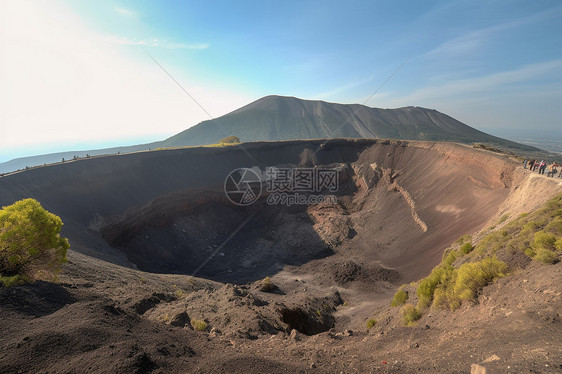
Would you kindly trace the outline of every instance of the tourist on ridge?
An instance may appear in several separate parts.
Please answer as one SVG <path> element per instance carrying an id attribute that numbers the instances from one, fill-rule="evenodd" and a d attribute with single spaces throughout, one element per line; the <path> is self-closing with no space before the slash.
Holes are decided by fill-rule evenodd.
<path id="1" fill-rule="evenodd" d="M 558 166 L 554 162 L 548 166 L 548 170 L 547 177 L 554 177 L 557 171 L 556 166 Z"/>
<path id="2" fill-rule="evenodd" d="M 544 174 L 544 173 L 546 166 L 546 161 L 542 161 L 540 164 L 539 169 L 539 174 L 545 175 Z"/>
<path id="3" fill-rule="evenodd" d="M 541 162 L 536 161 L 534 165 L 533 171 L 534 171 L 539 167 L 540 163 Z"/>

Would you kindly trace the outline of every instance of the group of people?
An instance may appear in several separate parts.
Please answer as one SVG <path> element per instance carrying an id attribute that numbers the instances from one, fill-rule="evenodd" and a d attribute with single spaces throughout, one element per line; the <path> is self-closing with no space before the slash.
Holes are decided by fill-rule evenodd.
<path id="1" fill-rule="evenodd" d="M 531 160 L 524 160 L 524 167 L 526 170 L 528 165 L 530 170 L 535 172 L 538 168 L 538 173 L 544 175 L 545 169 L 548 169 L 547 177 L 554 177 L 558 171 L 558 169 L 561 165 L 554 162 L 548 165 L 546 161 L 542 160 L 543 161 Z M 562 177 L 562 167 L 558 176 L 559 178 Z"/>

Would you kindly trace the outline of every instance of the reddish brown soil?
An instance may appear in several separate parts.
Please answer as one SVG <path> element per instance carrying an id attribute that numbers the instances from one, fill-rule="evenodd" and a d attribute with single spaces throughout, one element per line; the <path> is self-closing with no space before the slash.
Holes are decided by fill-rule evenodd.
<path id="1" fill-rule="evenodd" d="M 474 234 L 504 215 L 532 211 L 562 188 L 555 180 L 531 176 L 508 158 L 454 144 L 361 140 L 314 141 L 246 144 L 244 151 L 233 147 L 219 149 L 199 148 L 144 153 L 92 159 L 15 174 L 0 179 L 0 205 L 6 205 L 25 197 L 36 197 L 46 208 L 62 217 L 72 248 L 58 284 L 39 282 L 26 286 L 0 290 L 0 373 L 169 372 L 469 372 L 471 364 L 480 364 L 492 372 L 554 372 L 562 370 L 562 345 L 559 310 L 562 306 L 561 263 L 550 266 L 524 263 L 520 271 L 485 288 L 477 304 L 464 306 L 456 312 L 440 311 L 425 314 L 416 327 L 402 327 L 398 311 L 387 306 L 398 285 L 422 278 L 439 262 L 445 248 L 464 233 Z M 231 206 L 220 191 L 226 175 L 236 167 L 297 166 L 333 166 L 341 170 L 337 204 L 289 207 L 268 206 L 263 199 L 248 208 Z M 261 279 L 269 275 L 276 286 L 270 293 L 260 291 Z M 194 331 L 189 320 L 205 320 L 207 331 Z M 379 323 L 368 332 L 364 322 L 375 315 Z M 188 275 L 198 269 L 197 278 Z"/>

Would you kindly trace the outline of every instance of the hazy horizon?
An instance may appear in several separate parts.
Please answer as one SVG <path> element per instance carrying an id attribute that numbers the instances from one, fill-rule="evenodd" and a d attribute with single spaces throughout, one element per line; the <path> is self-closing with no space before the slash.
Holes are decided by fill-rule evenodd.
<path id="1" fill-rule="evenodd" d="M 6 162 L 20 158 L 37 156 L 46 154 L 101 149 L 150 143 L 163 140 L 175 134 L 163 134 L 160 136 L 134 137 L 97 142 L 86 143 L 58 144 L 46 145 L 41 148 L 36 148 L 34 153 L 30 153 L 23 149 L 18 153 L 11 152 L 3 153 L 0 149 L 0 163 Z M 484 129 L 478 129 L 491 135 L 499 137 L 524 144 L 531 145 L 552 152 L 562 153 L 562 131 L 537 135 L 533 130 L 528 131 L 504 132 L 487 131 Z"/>

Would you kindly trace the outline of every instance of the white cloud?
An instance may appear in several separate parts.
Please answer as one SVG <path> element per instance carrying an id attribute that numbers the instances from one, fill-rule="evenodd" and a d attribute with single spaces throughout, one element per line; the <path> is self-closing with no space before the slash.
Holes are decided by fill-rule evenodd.
<path id="1" fill-rule="evenodd" d="M 158 47 L 169 49 L 184 49 L 201 50 L 209 48 L 210 45 L 207 43 L 195 43 L 189 44 L 158 39 L 158 38 L 147 39 L 143 39 L 137 40 L 125 37 L 112 36 L 107 38 L 107 40 L 113 43 L 123 45 Z"/>
<path id="2" fill-rule="evenodd" d="M 424 54 L 423 57 L 434 59 L 441 59 L 445 57 L 460 57 L 475 53 L 484 46 L 489 44 L 493 37 L 498 34 L 521 27 L 525 25 L 542 22 L 550 18 L 560 17 L 562 12 L 562 6 L 556 6 L 556 7 L 524 17 L 473 31 L 466 34 L 451 39 Z"/>
<path id="3" fill-rule="evenodd" d="M 341 94 L 349 91 L 355 88 L 366 84 L 372 81 L 374 77 L 368 77 L 370 78 L 355 81 L 317 94 L 312 97 L 315 99 L 320 99 L 320 100 L 332 98 L 337 97 Z"/>
<path id="4" fill-rule="evenodd" d="M 465 79 L 452 80 L 445 84 L 425 86 L 405 95 L 391 94 L 380 99 L 380 106 L 392 108 L 413 105 L 434 108 L 476 128 L 485 129 L 523 130 L 531 132 L 535 129 L 542 134 L 560 133 L 560 118 L 562 118 L 562 108 L 559 104 L 562 100 L 562 59 L 519 67 L 516 69 Z"/>
<path id="5" fill-rule="evenodd" d="M 417 90 L 408 95 L 392 99 L 386 102 L 392 105 L 422 105 L 423 102 L 437 102 L 454 98 L 461 98 L 465 99 L 471 95 L 476 94 L 480 96 L 490 93 L 513 89 L 512 85 L 523 85 L 527 83 L 535 84 L 536 81 L 542 79 L 552 81 L 552 77 L 562 77 L 562 60 L 557 60 L 524 66 L 517 69 L 465 79 L 452 80 L 445 84 L 428 86 Z M 526 94 L 532 94 L 533 87 L 530 87 Z"/>
<path id="6" fill-rule="evenodd" d="M 147 137 L 153 135 L 157 141 L 165 134 L 171 135 L 209 118 L 140 48 L 126 48 L 108 42 L 84 27 L 81 19 L 64 7 L 57 7 L 54 2 L 39 2 L 19 0 L 5 2 L 4 23 L 1 19 L 0 46 L 2 55 L 0 71 L 0 150 L 28 148 L 31 155 L 33 148 L 50 144 L 96 142 L 114 139 Z M 249 102 L 250 98 L 216 87 L 210 87 L 172 66 L 165 66 L 175 77 L 213 116 L 220 116 Z"/>
<path id="7" fill-rule="evenodd" d="M 121 7 L 114 7 L 114 9 L 116 12 L 121 14 L 125 16 L 131 16 L 135 14 L 135 12 L 129 9 L 128 9 Z"/>

